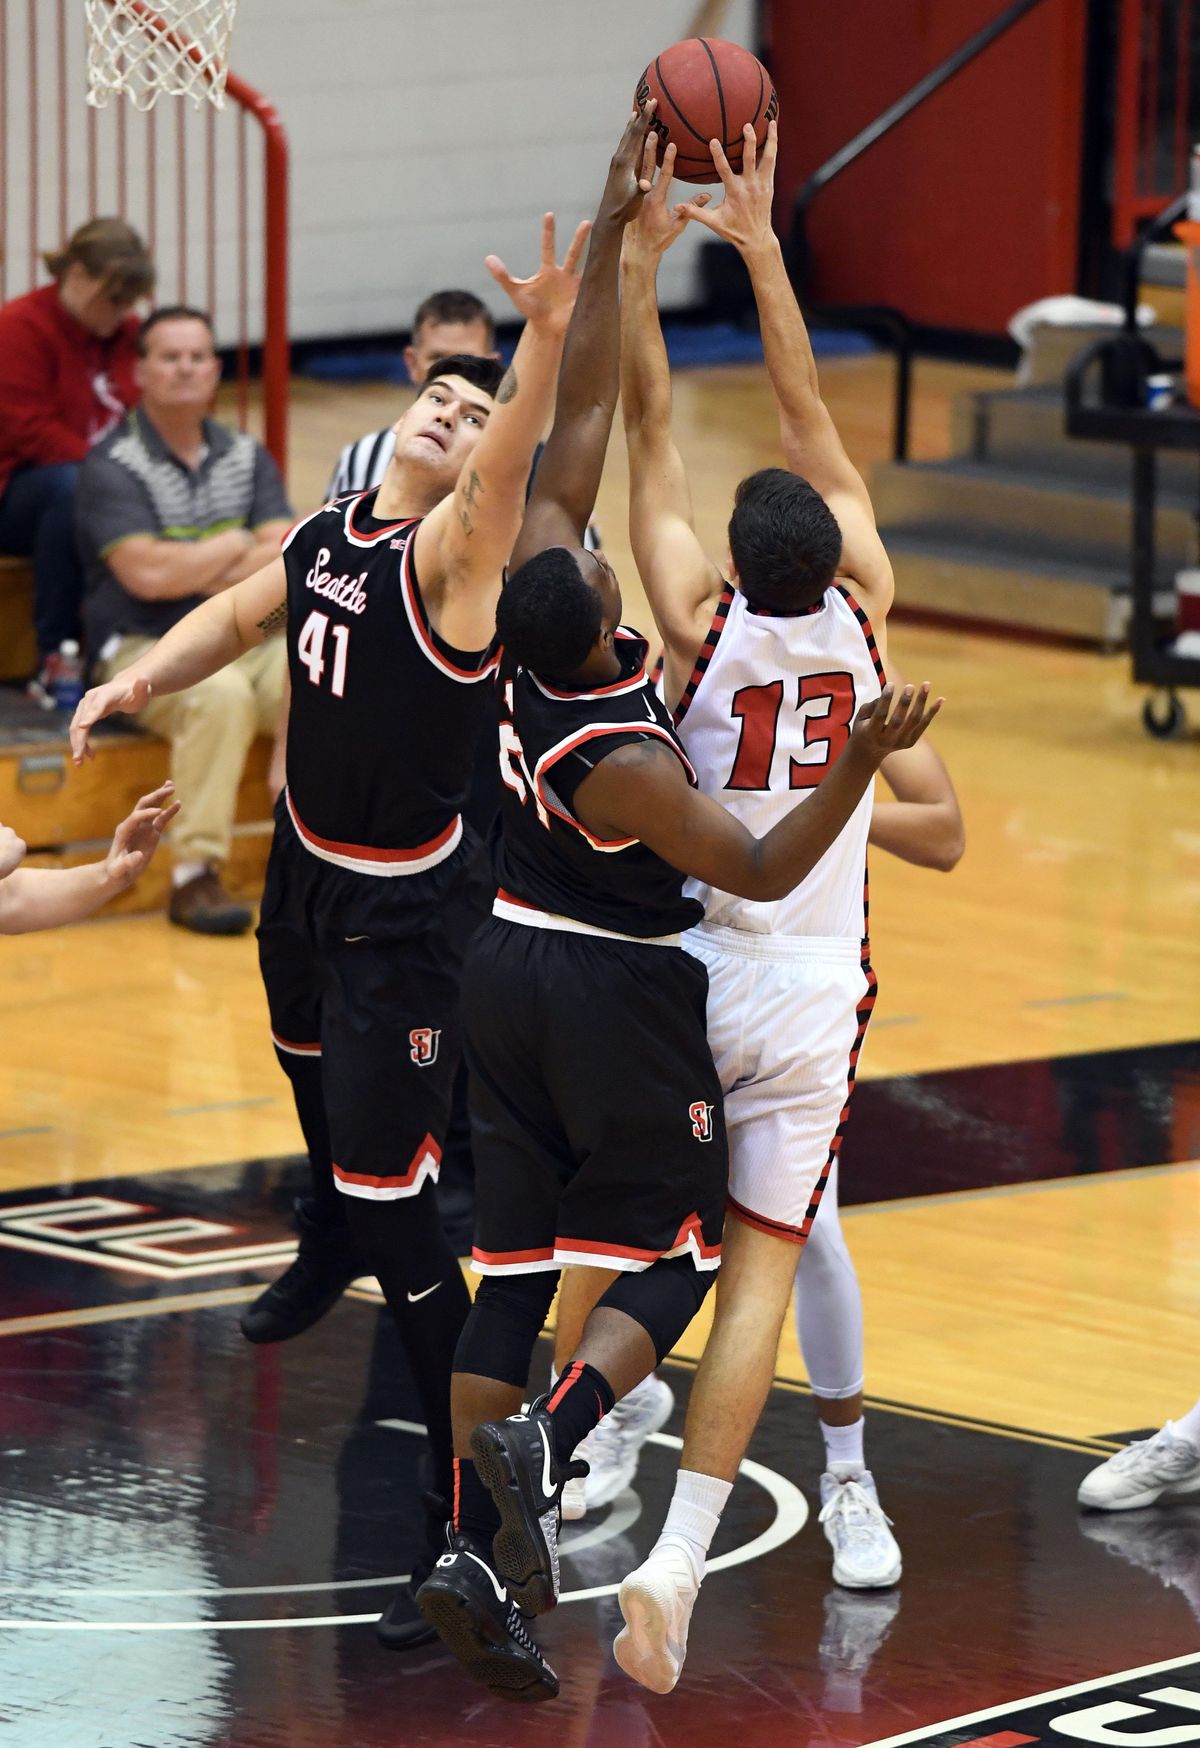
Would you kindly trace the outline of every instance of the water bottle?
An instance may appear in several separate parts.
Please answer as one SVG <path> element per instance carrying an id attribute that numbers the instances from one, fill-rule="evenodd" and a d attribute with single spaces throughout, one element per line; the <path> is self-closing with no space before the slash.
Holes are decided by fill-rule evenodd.
<path id="1" fill-rule="evenodd" d="M 1186 217 L 1191 222 L 1200 224 L 1200 142 L 1192 147 L 1190 159 L 1190 176 Z"/>
<path id="2" fill-rule="evenodd" d="M 57 711 L 73 713 L 84 695 L 84 668 L 79 643 L 71 638 L 62 642 L 58 652 L 57 670 L 52 681 L 52 691 Z"/>

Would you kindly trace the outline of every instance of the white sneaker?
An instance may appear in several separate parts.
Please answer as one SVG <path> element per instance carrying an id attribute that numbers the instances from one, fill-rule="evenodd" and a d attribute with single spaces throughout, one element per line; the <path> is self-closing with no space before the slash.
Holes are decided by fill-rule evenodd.
<path id="1" fill-rule="evenodd" d="M 673 1392 L 663 1380 L 652 1374 L 620 1401 L 575 1451 L 574 1458 L 589 1462 L 588 1476 L 565 1483 L 562 1498 L 563 1520 L 573 1521 L 614 1501 L 634 1480 L 644 1443 L 669 1420 L 674 1404 Z"/>
<path id="2" fill-rule="evenodd" d="M 886 1588 L 898 1582 L 903 1569 L 900 1549 L 878 1500 L 876 1487 L 871 1472 L 855 1464 L 833 1463 L 820 1479 L 822 1509 L 818 1518 L 834 1551 L 833 1576 L 835 1582 L 851 1589 Z"/>
<path id="3" fill-rule="evenodd" d="M 1151 1505 L 1163 1498 L 1200 1492 L 1200 1451 L 1176 1433 L 1170 1421 L 1148 1440 L 1135 1441 L 1089 1472 L 1079 1486 L 1077 1496 L 1080 1506 L 1106 1510 L 1129 1510 Z"/>
<path id="4" fill-rule="evenodd" d="M 643 1564 L 624 1580 L 619 1591 L 619 1604 L 626 1624 L 612 1646 L 617 1663 L 630 1677 L 654 1693 L 666 1694 L 674 1690 L 684 1666 L 691 1615 L 701 1585 L 689 1551 L 677 1541 L 660 1541 Z"/>

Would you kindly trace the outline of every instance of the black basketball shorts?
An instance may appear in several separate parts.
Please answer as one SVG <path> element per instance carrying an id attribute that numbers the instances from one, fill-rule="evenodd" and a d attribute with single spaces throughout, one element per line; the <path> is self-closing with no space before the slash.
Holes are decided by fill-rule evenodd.
<path id="1" fill-rule="evenodd" d="M 721 1093 L 706 1035 L 707 972 L 702 964 L 681 948 L 621 941 L 491 919 L 475 938 L 463 975 L 463 1005 L 476 1175 L 475 1269 L 483 1273 L 534 1272 L 581 1264 L 627 1271 L 642 1270 L 663 1255 L 689 1254 L 700 1270 L 718 1266 L 729 1167 Z"/>
<path id="2" fill-rule="evenodd" d="M 258 931 L 259 955 L 275 1045 L 283 1055 L 319 1057 L 336 1184 L 345 1193 L 377 1201 L 413 1195 L 438 1178 L 461 1045 L 459 994 L 464 945 L 477 924 L 478 905 L 470 902 L 479 859 L 473 835 L 448 861 L 420 875 L 387 878 L 341 869 L 314 856 L 301 842 L 285 810 L 278 808 Z"/>

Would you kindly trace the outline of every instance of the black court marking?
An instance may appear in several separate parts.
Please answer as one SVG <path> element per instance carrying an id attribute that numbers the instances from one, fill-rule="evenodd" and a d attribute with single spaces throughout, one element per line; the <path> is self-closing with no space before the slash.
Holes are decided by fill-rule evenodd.
<path id="1" fill-rule="evenodd" d="M 373 1748 L 462 1742 L 543 1748 L 571 1739 L 604 1748 L 655 1748 L 664 1743 L 770 1748 L 797 1743 L 861 1744 L 1196 1650 L 1188 1588 L 1198 1571 L 1197 1509 L 1122 1515 L 1120 1545 L 1073 1510 L 1074 1486 L 1098 1456 L 880 1408 L 870 1415 L 869 1452 L 907 1561 L 899 1589 L 873 1595 L 832 1586 L 827 1546 L 815 1521 L 764 1556 L 710 1575 L 693 1622 L 687 1672 L 669 1701 L 645 1694 L 615 1670 L 609 1647 L 620 1622 L 611 1594 L 579 1598 L 536 1629 L 563 1682 L 562 1700 L 522 1719 L 469 1688 L 439 1647 L 403 1658 L 378 1650 L 368 1623 L 388 1578 L 407 1572 L 420 1537 L 420 1449 L 386 1423 L 415 1417 L 398 1339 L 386 1315 L 348 1299 L 306 1338 L 277 1349 L 248 1349 L 236 1332 L 236 1308 L 206 1309 L 13 1338 L 1 1346 L 0 1705 L 20 1748 L 95 1742 L 109 1748 L 291 1748 L 300 1739 Z M 618 1502 L 593 1541 L 564 1556 L 567 1590 L 605 1592 L 644 1556 L 663 1518 L 676 1458 L 659 1444 L 646 1451 L 633 1510 Z M 773 1393 L 750 1455 L 815 1498 L 821 1446 L 810 1404 L 782 1388 Z M 714 1551 L 722 1554 L 770 1530 L 777 1508 L 761 1486 L 736 1487 Z M 63 1285 L 68 1262 L 18 1257 L 17 1271 L 39 1271 L 45 1293 Z M 691 1369 L 671 1364 L 666 1373 L 678 1397 L 669 1432 L 680 1432 Z M 44 1620 L 45 1627 L 4 1633 L 3 1620 Z M 14 1311 L 6 1270 L 0 1315 Z"/>
<path id="2" fill-rule="evenodd" d="M 922 1744 L 926 1748 L 1019 1748 L 1023 1744 L 1059 1744 L 1064 1737 L 1091 1743 L 1183 1743 L 1200 1741 L 1200 1655 L 1172 1659 L 1060 1689 L 1014 1705 L 998 1707 L 954 1719 L 933 1730 L 918 1730 L 887 1738 L 873 1748 L 897 1748 L 909 1744 Z"/>
<path id="3" fill-rule="evenodd" d="M 845 1204 L 884 1201 L 970 1189 L 1022 1184 L 1186 1161 L 1200 1157 L 1200 1043 L 1184 1042 L 996 1064 L 966 1069 L 858 1081 L 842 1157 L 839 1192 Z"/>

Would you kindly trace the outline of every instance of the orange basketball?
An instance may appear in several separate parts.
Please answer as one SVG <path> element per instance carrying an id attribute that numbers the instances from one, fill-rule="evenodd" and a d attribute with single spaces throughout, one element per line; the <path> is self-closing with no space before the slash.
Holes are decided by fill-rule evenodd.
<path id="1" fill-rule="evenodd" d="M 692 38 L 677 43 L 653 59 L 640 78 L 636 94 L 639 104 L 656 97 L 657 103 L 653 124 L 664 146 L 670 141 L 677 147 L 674 176 L 693 183 L 715 183 L 720 179 L 710 156 L 709 140 L 719 139 L 734 171 L 741 171 L 744 125 L 752 123 L 760 149 L 765 139 L 769 122 L 779 114 L 779 100 L 768 72 L 756 57 L 740 45 L 720 39 Z"/>

